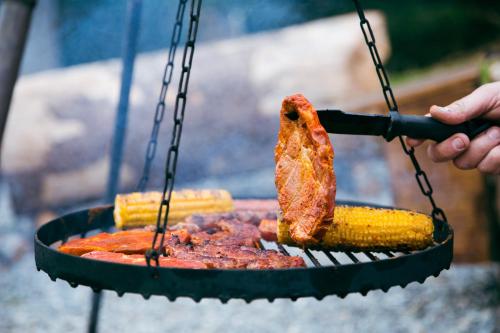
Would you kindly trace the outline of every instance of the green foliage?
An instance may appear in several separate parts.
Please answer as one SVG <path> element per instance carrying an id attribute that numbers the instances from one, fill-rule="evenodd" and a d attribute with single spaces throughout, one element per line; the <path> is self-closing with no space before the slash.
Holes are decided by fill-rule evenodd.
<path id="1" fill-rule="evenodd" d="M 367 0 L 361 2 L 366 9 L 377 9 L 385 12 L 393 52 L 388 65 L 388 70 L 397 71 L 423 67 L 453 56 L 473 52 L 489 43 L 500 41 L 500 1 L 470 0 L 455 1 L 447 0 L 427 0 L 381 1 Z M 294 7 L 303 14 L 306 21 L 312 19 L 334 15 L 352 11 L 354 7 L 350 0 L 317 0 L 303 1 L 297 0 Z"/>

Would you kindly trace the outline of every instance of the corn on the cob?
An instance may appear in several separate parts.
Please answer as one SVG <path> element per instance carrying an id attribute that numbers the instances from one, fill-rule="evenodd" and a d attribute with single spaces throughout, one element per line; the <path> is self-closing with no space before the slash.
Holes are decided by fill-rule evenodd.
<path id="1" fill-rule="evenodd" d="M 180 221 L 186 217 L 195 213 L 213 213 L 228 212 L 233 210 L 233 204 L 231 195 L 228 191 L 222 190 L 184 190 L 180 191 L 173 191 L 170 204 L 169 219 L 169 223 L 175 223 Z M 115 200 L 114 217 L 116 228 L 128 228 L 156 224 L 161 197 L 161 192 L 147 192 L 141 193 L 137 192 L 128 194 L 120 194 L 116 196 Z"/>
<path id="2" fill-rule="evenodd" d="M 411 250 L 424 248 L 432 244 L 434 226 L 431 218 L 425 214 L 402 210 L 360 207 L 336 206 L 333 223 L 329 226 L 320 243 L 315 246 L 324 249 L 376 250 Z M 289 235 L 289 225 L 278 220 L 277 236 L 278 242 L 290 245 L 296 245 Z"/>

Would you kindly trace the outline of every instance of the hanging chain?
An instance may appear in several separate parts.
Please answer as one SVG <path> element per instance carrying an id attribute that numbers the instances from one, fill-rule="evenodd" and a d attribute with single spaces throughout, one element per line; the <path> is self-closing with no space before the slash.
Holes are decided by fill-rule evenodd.
<path id="1" fill-rule="evenodd" d="M 376 72 L 380 82 L 382 90 L 389 112 L 399 112 L 398 107 L 387 74 L 380 58 L 380 56 L 376 46 L 374 34 L 369 22 L 366 18 L 362 7 L 359 0 L 353 0 L 360 20 L 360 24 L 364 37 L 366 43 L 369 49 L 371 57 L 375 66 Z M 409 156 L 416 172 L 415 176 L 420 189 L 423 195 L 427 197 L 432 207 L 432 218 L 436 221 L 441 221 L 447 224 L 447 219 L 443 210 L 439 207 L 437 205 L 433 197 L 433 189 L 424 170 L 422 170 L 418 161 L 415 155 L 415 151 L 413 147 L 408 148 L 403 138 L 399 136 L 399 140 L 405 154 Z"/>
<path id="2" fill-rule="evenodd" d="M 175 180 L 176 169 L 185 110 L 187 99 L 188 87 L 199 22 L 202 0 L 192 0 L 191 4 L 189 28 L 183 55 L 181 72 L 177 95 L 174 109 L 173 120 L 174 122 L 170 147 L 167 154 L 167 159 L 165 167 L 165 181 L 160 205 L 157 217 L 156 229 L 152 244 L 152 248 L 146 252 L 146 260 L 149 267 L 151 259 L 155 260 L 156 266 L 159 266 L 159 257 L 163 248 L 170 206 L 170 202 Z M 159 245 L 157 247 L 158 237 L 161 234 Z"/>
<path id="3" fill-rule="evenodd" d="M 165 107 L 165 101 L 168 89 L 171 82 L 174 66 L 175 54 L 180 40 L 186 4 L 188 0 L 179 0 L 175 22 L 171 38 L 167 64 L 164 70 L 161 89 L 158 102 L 156 106 L 153 125 L 150 137 L 146 151 L 145 161 L 141 178 L 137 186 L 137 191 L 142 192 L 144 191 L 148 183 L 151 166 L 156 154 L 159 130 L 160 130 L 160 125 L 164 117 Z"/>

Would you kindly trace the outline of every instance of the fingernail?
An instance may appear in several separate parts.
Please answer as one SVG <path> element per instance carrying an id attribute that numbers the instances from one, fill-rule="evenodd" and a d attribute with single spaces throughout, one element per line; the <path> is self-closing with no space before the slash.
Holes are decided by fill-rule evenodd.
<path id="1" fill-rule="evenodd" d="M 439 109 L 439 111 L 444 112 L 450 112 L 453 110 L 449 107 L 438 107 Z"/>
<path id="2" fill-rule="evenodd" d="M 492 127 L 488 132 L 488 137 L 493 140 L 500 140 L 500 128 L 496 127 Z"/>
<path id="3" fill-rule="evenodd" d="M 444 107 L 440 107 L 440 111 L 447 112 L 458 112 L 463 111 L 463 104 L 458 102 L 456 102 Z"/>
<path id="4" fill-rule="evenodd" d="M 460 151 L 465 149 L 466 145 L 463 139 L 459 138 L 455 138 L 452 142 L 452 144 L 455 150 Z"/>

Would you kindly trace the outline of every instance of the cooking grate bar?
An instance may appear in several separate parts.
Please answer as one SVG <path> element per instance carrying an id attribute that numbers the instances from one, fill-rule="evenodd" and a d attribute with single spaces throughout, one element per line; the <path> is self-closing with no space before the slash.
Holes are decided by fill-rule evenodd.
<path id="1" fill-rule="evenodd" d="M 287 256 L 290 256 L 289 252 L 284 248 L 284 246 L 278 243 L 276 243 L 278 248 L 281 253 Z"/>
<path id="2" fill-rule="evenodd" d="M 394 253 L 393 255 L 390 251 L 385 251 L 381 252 L 384 253 L 387 257 L 391 258 L 394 257 Z"/>
<path id="3" fill-rule="evenodd" d="M 337 266 L 337 265 L 341 265 L 341 264 L 331 253 L 327 251 L 323 251 L 323 252 L 332 263 Z"/>
<path id="4" fill-rule="evenodd" d="M 321 267 L 321 265 L 320 263 L 311 252 L 309 249 L 304 249 L 304 252 L 314 265 L 316 267 Z"/>
<path id="5" fill-rule="evenodd" d="M 359 259 L 355 256 L 354 255 L 352 252 L 348 251 L 346 251 L 345 254 L 355 263 L 359 263 Z"/>
<path id="6" fill-rule="evenodd" d="M 370 260 L 375 261 L 379 260 L 379 258 L 375 255 L 370 252 L 364 252 L 364 253 Z"/>

